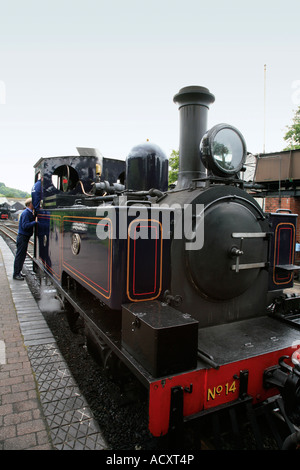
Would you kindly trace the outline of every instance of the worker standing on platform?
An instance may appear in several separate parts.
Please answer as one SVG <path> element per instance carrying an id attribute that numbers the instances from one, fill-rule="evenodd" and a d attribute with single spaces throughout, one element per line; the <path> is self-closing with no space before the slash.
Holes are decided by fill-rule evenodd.
<path id="1" fill-rule="evenodd" d="M 24 274 L 21 273 L 22 268 L 26 257 L 27 249 L 30 237 L 33 235 L 33 228 L 37 222 L 36 218 L 33 213 L 33 209 L 32 199 L 30 198 L 25 201 L 26 208 L 22 213 L 19 220 L 19 227 L 17 239 L 17 249 L 14 264 L 13 279 L 18 280 L 24 280 Z"/>

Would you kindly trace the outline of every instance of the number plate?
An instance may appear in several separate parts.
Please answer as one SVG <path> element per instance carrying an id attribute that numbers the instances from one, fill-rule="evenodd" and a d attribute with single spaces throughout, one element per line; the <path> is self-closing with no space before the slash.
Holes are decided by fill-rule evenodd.
<path id="1" fill-rule="evenodd" d="M 207 389 L 207 395 L 206 399 L 208 403 L 212 403 L 212 401 L 215 406 L 215 402 L 220 400 L 221 402 L 225 402 L 233 400 L 237 398 L 238 389 L 237 385 L 236 380 L 232 380 L 234 381 L 229 381 L 223 384 L 215 385 L 217 386 L 212 386 Z"/>

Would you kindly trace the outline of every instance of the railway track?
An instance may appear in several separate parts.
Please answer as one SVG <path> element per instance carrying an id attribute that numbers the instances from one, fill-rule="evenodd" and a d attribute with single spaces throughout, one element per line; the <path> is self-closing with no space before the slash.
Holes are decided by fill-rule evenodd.
<path id="1" fill-rule="evenodd" d="M 4 237 L 9 239 L 15 243 L 16 243 L 17 239 L 18 231 L 18 222 L 8 221 L 0 223 L 0 232 Z M 29 240 L 28 247 L 27 256 L 32 260 L 33 260 L 34 250 L 34 244 L 32 240 Z"/>

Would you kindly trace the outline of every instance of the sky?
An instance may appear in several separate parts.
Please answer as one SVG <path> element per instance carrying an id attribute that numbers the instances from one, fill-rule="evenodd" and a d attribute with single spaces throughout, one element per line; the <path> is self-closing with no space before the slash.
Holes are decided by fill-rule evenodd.
<path id="1" fill-rule="evenodd" d="M 300 0 L 255 0 L 249 1 L 235 0 L 138 0 L 0 0 L 0 181 L 13 188 L 30 191 L 34 177 L 34 164 L 42 157 L 64 155 L 77 155 L 76 147 L 96 147 L 106 157 L 125 159 L 132 147 L 147 140 L 156 144 L 169 156 L 172 150 L 179 148 L 179 112 L 172 98 L 183 87 L 193 85 L 206 86 L 215 96 L 215 102 L 211 105 L 208 117 L 208 128 L 222 122 L 234 125 L 243 133 L 249 153 L 280 151 L 286 146 L 283 137 L 300 102 L 300 31 L 299 26 Z"/>

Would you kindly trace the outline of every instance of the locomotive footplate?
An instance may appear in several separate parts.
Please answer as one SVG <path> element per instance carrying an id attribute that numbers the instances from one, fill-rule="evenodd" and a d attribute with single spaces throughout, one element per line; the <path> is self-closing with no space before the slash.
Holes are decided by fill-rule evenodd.
<path id="1" fill-rule="evenodd" d="M 233 362 L 242 360 L 287 348 L 294 344 L 300 344 L 299 332 L 292 328 L 287 328 L 287 326 L 267 316 L 264 316 L 256 318 L 200 329 L 198 333 L 198 344 L 200 349 L 206 351 L 210 356 L 219 366 Z M 203 361 L 203 368 L 207 366 Z"/>

